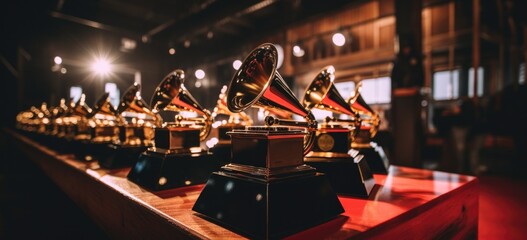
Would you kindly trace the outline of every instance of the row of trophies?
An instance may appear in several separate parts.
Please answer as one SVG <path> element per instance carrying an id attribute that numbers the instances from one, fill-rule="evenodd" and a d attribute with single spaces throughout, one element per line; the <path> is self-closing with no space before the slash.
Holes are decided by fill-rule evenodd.
<path id="1" fill-rule="evenodd" d="M 381 148 L 371 141 L 379 126 L 379 116 L 367 105 L 359 93 L 360 85 L 356 87 L 355 94 L 346 102 L 334 86 L 335 70 L 331 65 L 322 69 L 306 90 L 302 101 L 298 100 L 276 70 L 278 54 L 273 44 L 263 44 L 252 51 L 235 74 L 227 89 L 223 88 L 216 107 L 212 114 L 197 102 L 183 84 L 185 76 L 183 70 L 176 70 L 167 75 L 155 90 L 150 109 L 140 95 L 140 85 L 134 84 L 125 92 L 117 109 L 112 108 L 107 93 L 91 108 L 86 105 L 84 95 L 75 103 L 62 100 L 59 106 L 49 109 L 45 103 L 39 108 L 34 107 L 17 115 L 18 128 L 61 152 L 71 151 L 84 161 L 98 160 L 101 167 L 110 168 L 132 166 L 127 178 L 145 188 L 155 191 L 206 183 L 193 208 L 201 216 L 252 237 L 263 238 L 274 238 L 288 235 L 335 218 L 344 211 L 336 193 L 367 198 L 375 184 L 372 172 L 384 174 L 388 173 L 388 161 Z M 212 149 L 205 150 L 199 146 L 211 132 L 213 119 L 223 114 L 230 118 L 217 127 L 219 141 Z M 265 126 L 252 126 L 252 120 L 244 111 L 251 107 L 259 107 L 270 113 L 265 119 Z M 310 110 L 314 108 L 327 110 L 349 117 L 341 119 L 327 117 L 322 124 L 318 124 Z M 282 118 L 292 114 L 302 116 L 305 121 Z M 182 112 L 196 112 L 197 117 L 186 117 Z M 230 154 L 219 154 L 223 148 Z"/>

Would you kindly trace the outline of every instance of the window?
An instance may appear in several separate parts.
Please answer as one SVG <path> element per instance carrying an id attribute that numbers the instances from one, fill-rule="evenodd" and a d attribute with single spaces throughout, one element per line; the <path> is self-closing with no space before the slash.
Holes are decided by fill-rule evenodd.
<path id="1" fill-rule="evenodd" d="M 519 84 L 525 84 L 525 62 L 523 63 L 521 63 L 519 67 Z"/>
<path id="2" fill-rule="evenodd" d="M 69 97 L 75 102 L 77 102 L 80 98 L 82 94 L 82 88 L 78 86 L 73 86 L 69 88 L 71 89 L 70 90 Z"/>
<path id="3" fill-rule="evenodd" d="M 443 71 L 435 72 L 433 76 L 433 96 L 434 100 L 446 100 L 457 99 L 459 96 L 459 70 L 454 70 L 450 71 Z"/>
<path id="4" fill-rule="evenodd" d="M 105 92 L 109 93 L 110 101 L 113 106 L 116 107 L 118 106 L 120 99 L 120 92 L 115 83 L 106 83 L 105 86 Z"/>
<path id="5" fill-rule="evenodd" d="M 362 82 L 361 94 L 365 101 L 369 104 L 381 104 L 390 103 L 391 99 L 391 81 L 390 77 L 379 77 L 381 78 L 364 79 Z M 355 86 L 355 82 L 345 82 L 341 83 L 336 83 L 335 85 L 344 99 L 348 99 L 354 91 Z"/>
<path id="6" fill-rule="evenodd" d="M 477 91 L 478 97 L 481 97 L 483 95 L 484 87 L 484 71 L 483 67 L 478 67 L 478 73 L 477 71 L 478 76 Z M 468 95 L 469 97 L 473 97 L 474 93 L 474 69 L 471 67 L 468 72 Z"/>

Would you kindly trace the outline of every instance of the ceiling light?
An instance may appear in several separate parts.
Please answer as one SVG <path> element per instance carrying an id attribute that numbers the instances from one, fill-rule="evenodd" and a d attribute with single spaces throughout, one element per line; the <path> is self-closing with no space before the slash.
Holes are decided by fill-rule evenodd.
<path id="1" fill-rule="evenodd" d="M 54 59 L 55 64 L 60 65 L 62 62 L 62 58 L 60 56 L 56 56 Z"/>
<path id="2" fill-rule="evenodd" d="M 105 75 L 109 74 L 112 70 L 112 67 L 110 63 L 107 59 L 101 58 L 97 59 L 94 62 L 91 67 L 93 72 L 94 72 L 99 75 Z"/>
<path id="3" fill-rule="evenodd" d="M 296 45 L 293 48 L 293 55 L 296 57 L 300 57 L 304 56 L 305 52 L 300 46 Z"/>
<path id="4" fill-rule="evenodd" d="M 176 52 L 175 48 L 170 48 L 168 51 L 170 55 L 174 55 Z"/>
<path id="5" fill-rule="evenodd" d="M 205 76 L 205 72 L 201 69 L 197 69 L 195 72 L 195 77 L 198 79 L 203 79 Z"/>
<path id="6" fill-rule="evenodd" d="M 333 43 L 337 46 L 343 46 L 345 44 L 346 40 L 345 36 L 341 33 L 335 33 L 332 38 Z"/>

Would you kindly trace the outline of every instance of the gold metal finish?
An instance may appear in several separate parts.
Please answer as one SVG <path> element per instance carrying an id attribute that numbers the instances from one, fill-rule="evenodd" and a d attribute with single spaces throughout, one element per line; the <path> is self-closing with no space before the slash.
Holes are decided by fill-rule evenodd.
<path id="1" fill-rule="evenodd" d="M 156 113 L 159 111 L 171 111 L 179 113 L 173 122 L 167 122 L 165 123 L 167 127 L 182 127 L 200 128 L 200 140 L 204 141 L 209 134 L 212 126 L 212 117 L 210 112 L 206 109 L 202 107 L 186 88 L 183 83 L 185 76 L 184 71 L 179 69 L 168 74 L 158 86 L 155 91 L 151 101 L 152 110 Z M 181 111 L 186 111 L 195 112 L 203 117 L 191 118 L 186 118 L 181 115 Z"/>
<path id="2" fill-rule="evenodd" d="M 364 129 L 368 130 L 370 134 L 370 139 L 374 137 L 379 129 L 380 121 L 379 115 L 367 104 L 360 94 L 360 90 L 362 86 L 362 82 L 358 82 L 355 88 L 354 93 L 347 101 L 351 108 L 355 110 L 359 115 L 362 121 L 361 126 L 361 130 Z"/>
<path id="3" fill-rule="evenodd" d="M 140 95 L 141 84 L 135 83 L 125 91 L 117 109 L 118 121 L 120 127 L 120 131 L 123 131 L 120 138 L 117 143 L 125 145 L 139 145 L 150 146 L 153 144 L 154 134 L 154 127 L 161 127 L 162 121 L 161 116 L 151 111 L 147 104 Z M 136 130 L 140 130 L 143 134 L 136 134 Z"/>
<path id="4" fill-rule="evenodd" d="M 88 121 L 88 125 L 91 130 L 91 141 L 96 142 L 112 142 L 118 138 L 117 117 L 117 113 L 116 109 L 112 106 L 110 100 L 109 93 L 106 93 L 102 96 L 101 96 L 94 106 L 93 111 L 87 115 Z"/>
<path id="5" fill-rule="evenodd" d="M 252 121 L 251 117 L 244 112 L 235 113 L 230 111 L 227 106 L 227 95 L 226 97 L 227 86 L 223 86 L 220 93 L 219 98 L 217 101 L 217 104 L 212 113 L 212 117 L 215 118 L 219 115 L 224 115 L 229 116 L 229 117 L 226 123 L 221 125 L 235 125 L 248 126 L 252 125 L 253 121 Z"/>
<path id="6" fill-rule="evenodd" d="M 276 70 L 278 57 L 276 48 L 271 43 L 265 43 L 254 49 L 243 62 L 230 83 L 227 93 L 227 107 L 231 112 L 238 113 L 243 111 L 252 106 L 255 106 L 271 110 L 275 109 L 299 115 L 304 118 L 306 122 L 279 120 L 267 115 L 266 122 L 269 126 L 283 124 L 289 126 L 301 127 L 306 128 L 307 134 L 304 143 L 304 155 L 310 151 L 313 145 L 317 127 L 317 123 L 314 117 L 310 111 L 305 109 L 287 85 L 281 76 Z"/>

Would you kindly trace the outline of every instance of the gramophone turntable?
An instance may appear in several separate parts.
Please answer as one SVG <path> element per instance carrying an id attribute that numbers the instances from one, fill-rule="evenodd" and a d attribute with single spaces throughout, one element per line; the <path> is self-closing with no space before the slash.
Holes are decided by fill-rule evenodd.
<path id="1" fill-rule="evenodd" d="M 230 112 L 239 113 L 252 106 L 258 106 L 266 108 L 275 108 L 302 116 L 306 121 L 283 120 L 268 116 L 266 120 L 266 126 L 245 127 L 247 129 L 235 129 L 229 133 L 232 139 L 232 161 L 211 175 L 193 208 L 199 214 L 213 221 L 255 238 L 279 238 L 327 221 L 338 216 L 344 210 L 324 174 L 319 173 L 313 168 L 304 164 L 303 155 L 312 149 L 317 124 L 312 114 L 302 106 L 276 70 L 277 56 L 276 48 L 271 44 L 263 44 L 252 51 L 234 76 L 228 88 L 226 102 Z"/>
<path id="2" fill-rule="evenodd" d="M 310 165 L 327 174 L 328 178 L 337 193 L 362 197 L 368 197 L 375 184 L 375 181 L 367 162 L 363 160 L 363 155 L 358 154 L 358 151 L 351 149 L 351 141 L 360 127 L 361 121 L 357 112 L 350 107 L 344 100 L 336 88 L 333 83 L 335 76 L 335 70 L 333 66 L 328 66 L 323 68 L 307 88 L 304 95 L 303 102 L 306 109 L 318 108 L 349 116 L 351 119 L 342 120 L 326 118 L 326 122 L 320 126 L 317 132 L 314 150 L 305 156 L 305 162 Z"/>
<path id="3" fill-rule="evenodd" d="M 204 183 L 209 175 L 220 166 L 219 162 L 213 159 L 210 153 L 200 148 L 200 144 L 208 135 L 211 129 L 212 119 L 210 113 L 200 105 L 183 84 L 185 76 L 183 70 L 175 70 L 166 76 L 156 89 L 151 101 L 151 105 L 154 113 L 162 111 L 177 113 L 170 121 L 163 123 L 162 127 L 155 129 L 154 146 L 142 153 L 128 175 L 128 179 L 144 187 L 155 191 Z M 194 117 L 184 117 L 182 112 L 193 112 L 202 116 Z"/>
<path id="4" fill-rule="evenodd" d="M 137 160 L 138 156 L 148 148 L 153 146 L 154 136 L 154 128 L 160 126 L 162 121 L 160 116 L 152 112 L 140 95 L 141 84 L 135 83 L 124 93 L 117 110 L 117 123 L 119 131 L 119 136 L 112 143 L 108 145 L 109 151 L 105 154 L 98 157 L 99 164 L 103 167 L 108 168 L 116 168 L 134 165 Z"/>

